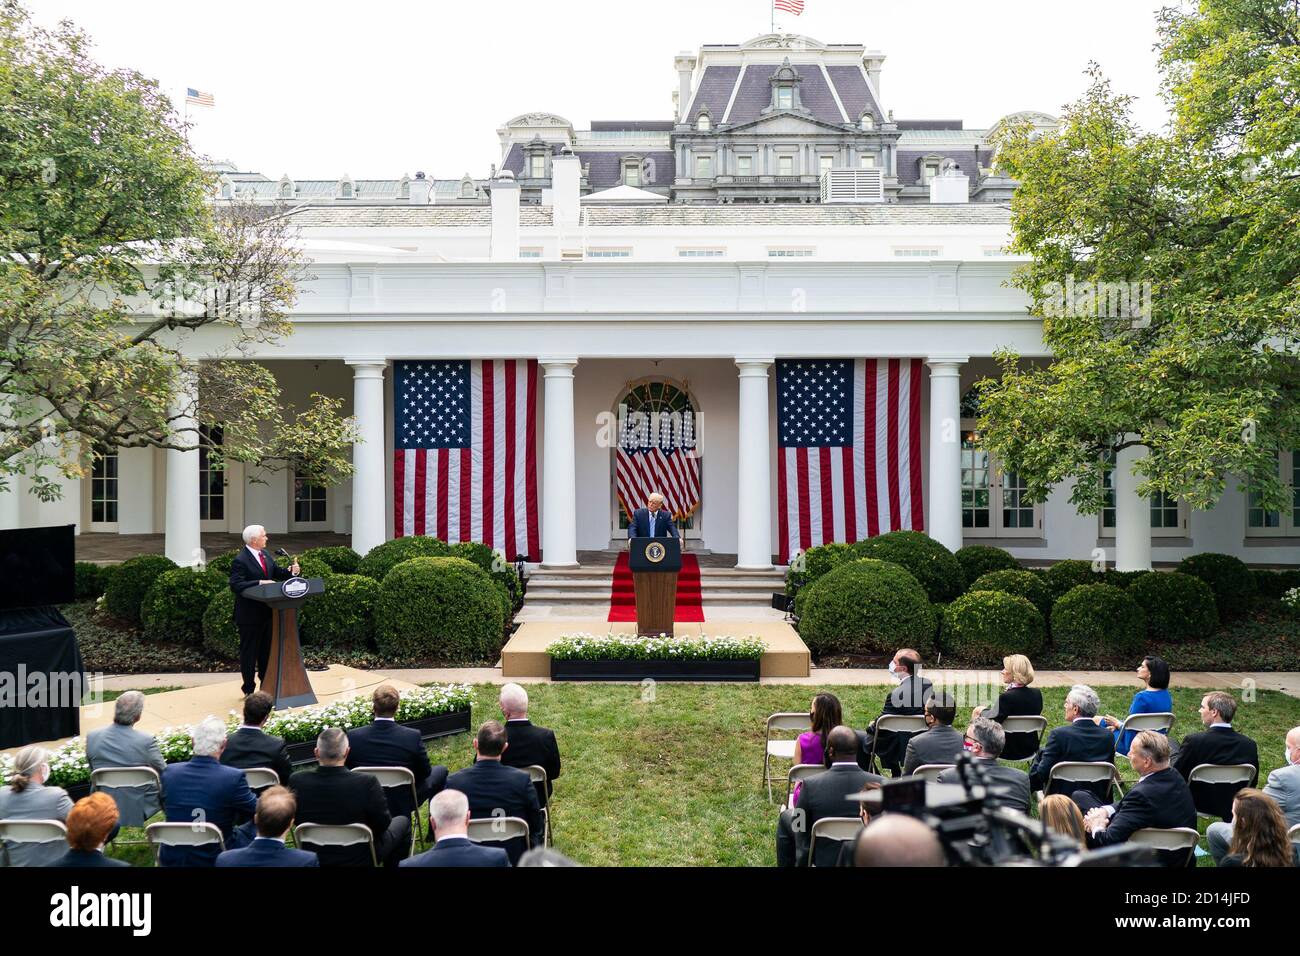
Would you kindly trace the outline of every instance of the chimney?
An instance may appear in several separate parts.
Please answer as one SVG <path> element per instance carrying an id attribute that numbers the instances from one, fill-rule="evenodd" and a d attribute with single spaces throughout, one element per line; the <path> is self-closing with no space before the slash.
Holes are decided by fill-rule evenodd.
<path id="1" fill-rule="evenodd" d="M 955 165 L 950 165 L 941 170 L 940 174 L 932 178 L 929 183 L 931 204 L 963 204 L 969 202 L 969 178 Z"/>
<path id="2" fill-rule="evenodd" d="M 676 106 L 676 121 L 680 123 L 686 121 L 684 113 L 690 102 L 691 92 L 691 78 L 697 62 L 695 55 L 688 51 L 684 51 L 675 57 L 675 67 L 678 73 L 679 83 Z"/>
<path id="3" fill-rule="evenodd" d="M 518 258 L 520 227 L 520 190 L 512 172 L 503 169 L 490 185 L 491 219 L 490 248 L 490 260 L 495 261 L 510 261 Z"/>
<path id="4" fill-rule="evenodd" d="M 878 51 L 867 51 L 863 57 L 863 66 L 867 74 L 868 79 L 877 100 L 883 108 L 883 99 L 881 93 L 881 73 L 885 56 Z"/>
<path id="5" fill-rule="evenodd" d="M 418 170 L 414 178 L 409 184 L 409 204 L 420 205 L 430 204 L 432 198 L 432 181 L 426 178 L 426 174 Z"/>
<path id="6" fill-rule="evenodd" d="M 555 224 L 558 228 L 576 227 L 579 218 L 580 208 L 580 184 L 581 170 L 579 160 L 566 145 L 561 150 L 560 154 L 553 157 L 550 194 Z"/>

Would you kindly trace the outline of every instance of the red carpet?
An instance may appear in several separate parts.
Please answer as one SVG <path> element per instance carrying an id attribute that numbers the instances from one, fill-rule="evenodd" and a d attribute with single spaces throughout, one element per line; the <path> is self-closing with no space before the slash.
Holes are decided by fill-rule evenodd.
<path id="1" fill-rule="evenodd" d="M 688 623 L 705 621 L 702 604 L 700 571 L 697 559 L 692 554 L 682 554 L 682 569 L 678 575 L 674 621 Z M 635 595 L 628 554 L 624 552 L 619 554 L 614 568 L 609 622 L 636 622 Z"/>

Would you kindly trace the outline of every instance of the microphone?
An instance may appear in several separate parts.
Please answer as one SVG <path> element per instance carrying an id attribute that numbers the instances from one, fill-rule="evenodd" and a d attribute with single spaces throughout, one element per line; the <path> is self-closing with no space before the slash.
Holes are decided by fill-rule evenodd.
<path id="1" fill-rule="evenodd" d="M 283 548 L 279 548 L 276 552 L 277 555 L 289 558 L 293 557 Z"/>

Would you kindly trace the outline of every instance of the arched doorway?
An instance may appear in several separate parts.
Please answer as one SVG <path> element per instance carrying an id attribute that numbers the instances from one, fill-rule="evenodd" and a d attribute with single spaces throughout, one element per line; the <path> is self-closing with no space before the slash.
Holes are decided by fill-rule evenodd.
<path id="1" fill-rule="evenodd" d="M 699 430 L 699 408 L 686 382 L 652 376 L 627 383 L 620 392 L 613 409 L 617 422 L 616 441 L 610 455 L 612 536 L 615 540 L 626 537 L 628 510 L 642 506 L 649 491 L 661 491 L 688 537 L 699 539 L 703 501 L 703 472 Z"/>

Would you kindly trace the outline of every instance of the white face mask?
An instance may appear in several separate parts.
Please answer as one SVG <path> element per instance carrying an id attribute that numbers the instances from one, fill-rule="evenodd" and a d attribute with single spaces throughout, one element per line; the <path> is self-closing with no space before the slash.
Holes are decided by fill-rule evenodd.
<path id="1" fill-rule="evenodd" d="M 1284 747 L 1284 765 L 1292 765 L 1294 762 L 1291 757 L 1291 749 L 1288 747 Z"/>

